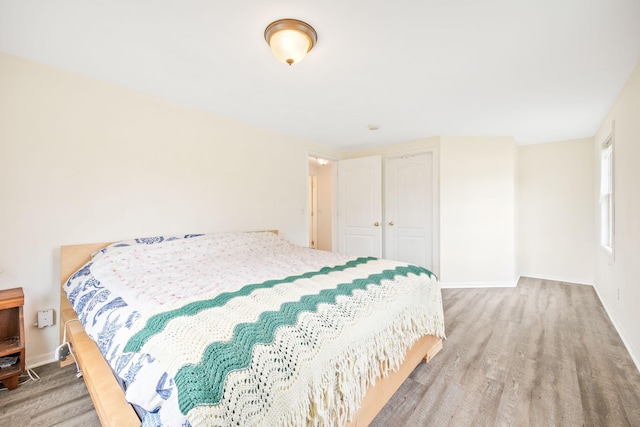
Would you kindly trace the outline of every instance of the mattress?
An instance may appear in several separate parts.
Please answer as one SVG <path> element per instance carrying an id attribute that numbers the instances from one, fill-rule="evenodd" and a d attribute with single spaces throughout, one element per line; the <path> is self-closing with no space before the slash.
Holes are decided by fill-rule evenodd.
<path id="1" fill-rule="evenodd" d="M 93 254 L 91 261 L 71 276 L 63 287 L 78 317 L 125 388 L 125 399 L 144 413 L 141 425 L 189 426 L 210 425 L 311 425 L 344 424 L 356 413 L 366 389 L 379 378 L 400 365 L 407 350 L 423 335 L 444 336 L 441 294 L 436 276 L 426 269 L 404 263 L 373 258 L 359 258 L 297 246 L 271 232 L 203 235 L 165 236 L 117 242 Z"/>

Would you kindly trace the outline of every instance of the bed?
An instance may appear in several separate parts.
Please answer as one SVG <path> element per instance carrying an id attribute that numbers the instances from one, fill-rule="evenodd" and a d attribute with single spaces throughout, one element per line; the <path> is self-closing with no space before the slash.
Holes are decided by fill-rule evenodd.
<path id="1" fill-rule="evenodd" d="M 441 297 L 436 277 L 428 270 L 398 262 L 368 258 L 357 258 L 299 247 L 271 232 L 161 237 L 118 242 L 61 247 L 61 338 L 65 328 L 102 425 L 249 425 L 253 424 L 326 425 L 368 425 L 421 360 L 427 361 L 441 349 L 444 332 Z M 144 414 L 142 422 L 133 408 Z"/>

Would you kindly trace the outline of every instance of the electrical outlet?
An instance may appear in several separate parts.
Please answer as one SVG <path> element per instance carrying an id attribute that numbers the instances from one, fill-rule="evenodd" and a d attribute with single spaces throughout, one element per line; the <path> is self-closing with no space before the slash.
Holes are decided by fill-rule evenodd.
<path id="1" fill-rule="evenodd" d="M 37 316 L 38 316 L 38 320 L 37 324 L 38 328 L 43 328 L 47 326 L 50 326 L 54 324 L 53 317 L 54 319 L 54 314 L 53 309 L 47 309 L 49 310 L 38 311 Z"/>
<path id="2" fill-rule="evenodd" d="M 66 342 L 56 348 L 54 357 L 56 361 L 61 361 L 65 360 L 68 355 L 70 354 L 69 344 L 70 343 Z"/>
<path id="3" fill-rule="evenodd" d="M 617 288 L 617 300 L 620 301 L 621 299 L 621 293 L 620 288 Z"/>

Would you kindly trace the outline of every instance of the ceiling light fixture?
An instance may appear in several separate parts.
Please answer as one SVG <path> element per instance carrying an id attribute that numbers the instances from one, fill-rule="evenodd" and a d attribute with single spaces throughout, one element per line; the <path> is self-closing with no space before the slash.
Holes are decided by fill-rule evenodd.
<path id="1" fill-rule="evenodd" d="M 310 25 L 302 21 L 294 19 L 282 19 L 273 22 L 266 27 L 264 34 L 265 40 L 270 46 L 275 57 L 279 60 L 290 65 L 300 62 L 313 47 L 317 41 L 317 33 Z"/>
<path id="2" fill-rule="evenodd" d="M 328 164 L 329 162 L 328 160 L 321 158 L 316 158 L 317 161 L 319 165 L 324 166 Z"/>

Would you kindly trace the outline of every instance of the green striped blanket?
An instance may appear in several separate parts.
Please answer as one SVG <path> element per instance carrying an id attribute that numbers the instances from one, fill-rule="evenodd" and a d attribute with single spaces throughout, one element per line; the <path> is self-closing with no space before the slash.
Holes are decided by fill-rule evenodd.
<path id="1" fill-rule="evenodd" d="M 367 388 L 386 372 L 380 372 L 381 366 L 399 367 L 407 350 L 424 334 L 444 335 L 441 295 L 437 280 L 428 270 L 398 262 L 360 257 L 344 264 L 294 276 L 247 285 L 234 292 L 225 292 L 208 299 L 193 301 L 173 309 L 147 316 L 133 326 L 135 332 L 126 345 L 124 352 L 145 352 L 159 360 L 173 378 L 177 387 L 180 409 L 192 425 L 343 425 L 354 415 Z"/>

